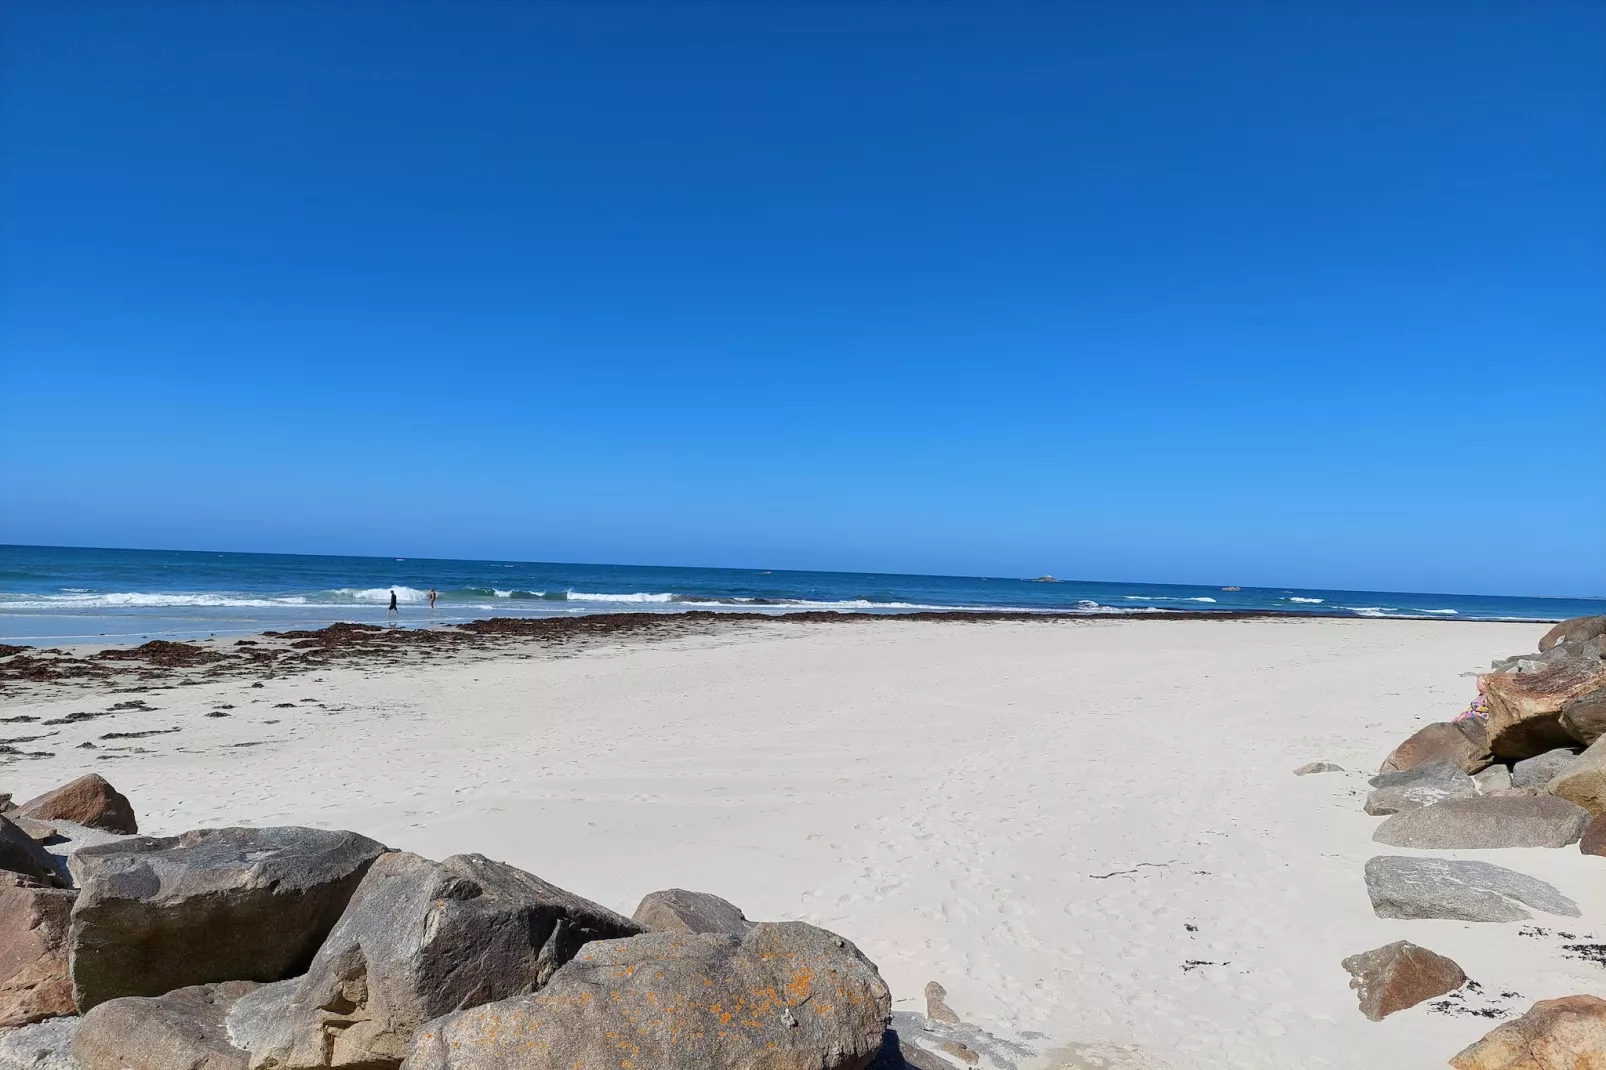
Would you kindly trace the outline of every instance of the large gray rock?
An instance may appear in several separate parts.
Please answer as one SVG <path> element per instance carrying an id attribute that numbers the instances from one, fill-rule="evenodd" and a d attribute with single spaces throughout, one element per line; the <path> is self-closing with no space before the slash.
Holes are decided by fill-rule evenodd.
<path id="1" fill-rule="evenodd" d="M 1549 630 L 1540 640 L 1538 646 L 1539 651 L 1546 652 L 1559 643 L 1584 643 L 1606 634 L 1606 615 L 1573 618 L 1559 623 Z"/>
<path id="2" fill-rule="evenodd" d="M 72 913 L 69 953 L 76 1003 L 83 1012 L 106 1000 L 131 995 L 159 995 L 181 987 L 231 980 L 274 981 L 303 972 L 339 917 L 369 866 L 386 850 L 383 845 L 353 833 L 293 827 L 199 830 L 168 838 L 133 837 L 76 851 L 68 862 L 81 890 Z"/>
<path id="3" fill-rule="evenodd" d="M 33 838 L 6 817 L 0 816 L 0 873 L 14 873 L 43 884 L 52 885 L 59 884 L 49 855 Z"/>
<path id="4" fill-rule="evenodd" d="M 1511 795 L 1453 799 L 1413 811 L 1404 811 L 1386 819 L 1374 832 L 1373 841 L 1393 846 L 1429 849 L 1486 849 L 1516 847 L 1562 847 L 1576 842 L 1589 822 L 1590 812 L 1564 799 L 1544 796 Z"/>
<path id="5" fill-rule="evenodd" d="M 650 893 L 641 900 L 632 919 L 645 930 L 664 932 L 722 933 L 743 934 L 754 926 L 735 905 L 715 895 L 674 888 Z"/>
<path id="6" fill-rule="evenodd" d="M 759 924 L 744 935 L 656 933 L 588 945 L 538 993 L 467 1010 L 427 1024 L 416 1034 L 405 1070 L 618 1070 L 624 1065 L 654 1070 L 861 1070 L 879 1053 L 889 1019 L 890 996 L 874 965 L 847 940 L 803 923 Z"/>
<path id="7" fill-rule="evenodd" d="M 224 1027 L 224 1018 L 235 1001 L 258 986 L 251 982 L 240 981 L 181 988 L 159 997 L 127 997 L 106 1001 L 84 1014 L 71 1048 L 82 1070 L 249 1070 L 249 1054 L 230 1045 Z"/>
<path id="8" fill-rule="evenodd" d="M 1415 919 L 1435 918 L 1475 922 L 1507 922 L 1527 920 L 1533 916 L 1518 903 L 1549 913 L 1569 917 L 1580 917 L 1578 906 L 1546 882 L 1502 867 L 1479 861 L 1403 856 L 1375 856 L 1365 864 L 1365 882 L 1376 916 L 1384 918 Z"/>
<path id="9" fill-rule="evenodd" d="M 1407 941 L 1396 942 L 1342 960 L 1342 967 L 1351 974 L 1351 988 L 1356 990 L 1361 1011 L 1369 1020 L 1379 1021 L 1391 1014 L 1455 990 L 1468 980 L 1460 967 L 1452 960 Z"/>
<path id="10" fill-rule="evenodd" d="M 1577 760 L 1578 753 L 1570 748 L 1558 748 L 1537 756 L 1516 762 L 1511 769 L 1512 786 L 1543 791 L 1552 779 L 1563 772 Z"/>
<path id="11" fill-rule="evenodd" d="M 1562 729 L 1582 743 L 1591 744 L 1606 733 L 1606 686 L 1576 696 L 1563 703 L 1559 719 Z"/>
<path id="12" fill-rule="evenodd" d="M 0 1070 L 81 1070 L 69 1050 L 80 1021 L 77 1017 L 57 1017 L 14 1029 L 0 1030 Z"/>
<path id="13" fill-rule="evenodd" d="M 1460 763 L 1453 759 L 1445 759 L 1416 766 L 1407 770 L 1379 775 L 1369 782 L 1376 788 L 1369 794 L 1364 807 L 1366 813 L 1376 816 L 1395 814 L 1403 811 L 1421 808 L 1446 799 L 1471 797 L 1478 793 L 1474 780 L 1463 771 Z"/>
<path id="14" fill-rule="evenodd" d="M 0 1027 L 16 1027 L 48 1018 L 75 1014 L 67 960 L 67 942 L 70 913 L 76 893 L 69 890 L 46 887 L 16 874 L 0 874 Z"/>
<path id="15" fill-rule="evenodd" d="M 267 986 L 241 999 L 230 1015 L 227 1028 L 234 1044 L 253 1053 L 253 1066 L 286 1070 L 358 1066 L 370 1069 L 399 1065 L 413 1032 L 426 1021 L 459 1010 L 537 990 L 588 941 L 630 936 L 641 931 L 632 921 L 516 868 L 475 855 L 457 855 L 439 863 L 398 851 L 376 860 L 304 977 Z"/>
<path id="16" fill-rule="evenodd" d="M 1474 717 L 1463 720 L 1430 724 L 1419 730 L 1394 749 L 1381 765 L 1380 774 L 1405 771 L 1427 763 L 1450 759 L 1459 763 L 1464 772 L 1472 774 L 1486 767 L 1492 760 L 1483 722 Z"/>

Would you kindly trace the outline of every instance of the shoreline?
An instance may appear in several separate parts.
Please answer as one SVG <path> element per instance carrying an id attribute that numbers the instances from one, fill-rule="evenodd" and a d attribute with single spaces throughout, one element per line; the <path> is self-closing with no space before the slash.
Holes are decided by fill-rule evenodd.
<path id="1" fill-rule="evenodd" d="M 611 612 L 559 617 L 492 616 L 462 623 L 421 625 L 336 622 L 322 628 L 225 634 L 197 640 L 150 639 L 142 643 L 78 643 L 47 646 L 0 643 L 0 696 L 37 685 L 142 684 L 175 674 L 204 679 L 253 674 L 269 680 L 277 675 L 321 670 L 335 664 L 399 664 L 419 658 L 504 652 L 521 643 L 543 647 L 627 640 L 651 641 L 763 625 L 835 625 L 880 622 L 972 624 L 1031 623 L 1042 624 L 1148 622 L 1370 622 L 1526 625 L 1545 621 L 1493 621 L 1443 616 L 1376 617 L 1334 612 L 1258 610 L 1136 610 L 1113 613 L 1052 611 L 960 610 L 873 613 L 860 611 L 797 611 L 777 613 L 693 609 L 681 611 Z"/>

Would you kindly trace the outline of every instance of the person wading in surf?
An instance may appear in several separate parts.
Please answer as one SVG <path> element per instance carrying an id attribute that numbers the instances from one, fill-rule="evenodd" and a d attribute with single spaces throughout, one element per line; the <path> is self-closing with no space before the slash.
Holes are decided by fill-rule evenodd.
<path id="1" fill-rule="evenodd" d="M 428 601 L 430 610 L 433 611 L 437 598 L 437 593 L 435 589 L 431 588 L 428 593 Z"/>
<path id="2" fill-rule="evenodd" d="M 396 614 L 399 616 L 398 602 L 396 592 L 392 589 L 390 592 L 390 596 L 388 610 L 388 614 Z"/>

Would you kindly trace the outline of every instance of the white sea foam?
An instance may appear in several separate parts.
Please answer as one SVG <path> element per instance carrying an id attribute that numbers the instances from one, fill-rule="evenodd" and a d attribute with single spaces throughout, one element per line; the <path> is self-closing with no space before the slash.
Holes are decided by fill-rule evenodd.
<path id="1" fill-rule="evenodd" d="M 427 601 L 427 592 L 401 585 L 391 587 L 384 587 L 365 589 L 343 588 L 334 590 L 326 593 L 347 598 L 354 601 L 367 602 L 388 603 L 391 593 L 394 592 L 399 603 L 415 603 Z"/>
<path id="2" fill-rule="evenodd" d="M 675 595 L 668 593 L 635 592 L 623 594 L 580 592 L 570 590 L 567 595 L 569 601 L 580 601 L 614 603 L 667 603 L 675 600 Z"/>
<path id="3" fill-rule="evenodd" d="M 1123 595 L 1123 599 L 1150 601 L 1158 600 L 1181 601 L 1190 601 L 1208 603 L 1214 603 L 1218 601 L 1212 597 L 1143 596 L 1133 595 Z"/>
<path id="4" fill-rule="evenodd" d="M 511 598 L 514 592 L 511 590 L 493 589 L 493 595 L 498 598 Z"/>
<path id="5" fill-rule="evenodd" d="M 1361 616 L 1370 617 L 1382 617 L 1392 610 L 1387 607 L 1342 607 Z"/>
<path id="6" fill-rule="evenodd" d="M 1217 600 L 1212 597 L 1190 597 L 1182 600 L 1207 603 L 1215 603 Z"/>
<path id="7" fill-rule="evenodd" d="M 1319 598 L 1314 598 L 1294 596 L 1290 596 L 1286 600 L 1293 603 L 1312 604 L 1323 604 L 1326 600 Z"/>
<path id="8" fill-rule="evenodd" d="M 81 609 L 139 607 L 148 608 L 211 607 L 262 608 L 309 605 L 304 596 L 265 598 L 230 594 L 173 592 L 167 593 L 132 592 L 111 592 L 102 594 L 75 593 L 34 597 L 0 594 L 0 609 L 11 610 Z"/>
<path id="9" fill-rule="evenodd" d="M 1431 614 L 1450 615 L 1458 615 L 1458 610 L 1446 608 L 1444 609 L 1433 609 L 1421 610 L 1420 612 Z"/>

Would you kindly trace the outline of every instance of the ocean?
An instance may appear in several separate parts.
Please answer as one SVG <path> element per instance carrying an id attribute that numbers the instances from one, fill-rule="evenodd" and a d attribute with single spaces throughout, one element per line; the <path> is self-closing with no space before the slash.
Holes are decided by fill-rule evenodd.
<path id="1" fill-rule="evenodd" d="M 1606 613 L 1606 599 L 1518 597 L 1079 581 L 1044 582 L 1030 577 L 971 577 L 644 566 L 14 546 L 0 546 L 0 641 L 18 644 L 90 642 L 135 643 L 151 638 L 188 638 L 323 626 L 336 621 L 382 623 L 394 619 L 404 626 L 456 623 L 494 615 L 545 616 L 622 611 L 737 610 L 774 613 L 805 610 L 893 613 L 924 610 L 997 609 L 1098 614 L 1149 611 L 1265 611 L 1362 617 L 1544 621 Z M 399 599 L 399 616 L 387 616 L 391 591 Z M 440 595 L 433 612 L 426 602 L 431 587 Z"/>

